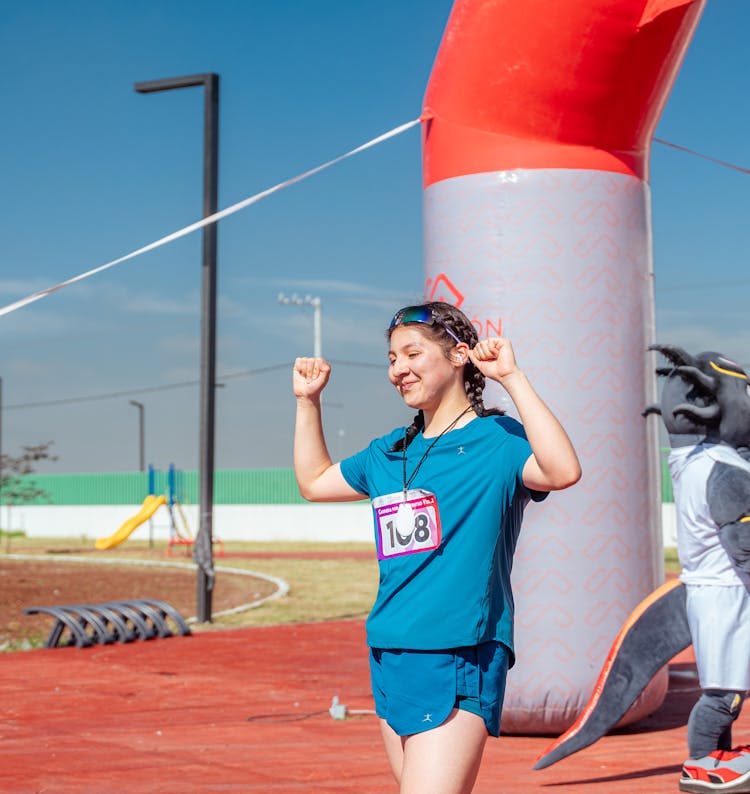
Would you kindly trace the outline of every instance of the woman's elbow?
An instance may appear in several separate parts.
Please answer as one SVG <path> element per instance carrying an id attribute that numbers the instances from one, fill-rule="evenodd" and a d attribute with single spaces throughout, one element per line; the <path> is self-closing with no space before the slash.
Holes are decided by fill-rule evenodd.
<path id="1" fill-rule="evenodd" d="M 563 490 L 576 484 L 580 479 L 582 475 L 582 470 L 580 465 L 577 460 L 575 463 L 555 473 L 555 475 L 552 479 L 551 490 Z"/>
<path id="2" fill-rule="evenodd" d="M 301 482 L 298 478 L 297 483 L 299 492 L 302 498 L 309 502 L 316 502 L 321 501 L 321 497 L 317 492 L 314 486 L 314 482 Z"/>
<path id="3" fill-rule="evenodd" d="M 347 500 L 352 498 L 349 493 L 349 487 L 344 483 L 343 478 L 337 477 L 333 465 L 323 472 L 305 477 L 297 477 L 297 484 L 301 496 L 308 502 L 327 502 Z"/>
<path id="4" fill-rule="evenodd" d="M 307 502 L 316 503 L 318 502 L 331 501 L 312 491 L 308 490 L 304 491 L 300 490 L 300 494 Z"/>

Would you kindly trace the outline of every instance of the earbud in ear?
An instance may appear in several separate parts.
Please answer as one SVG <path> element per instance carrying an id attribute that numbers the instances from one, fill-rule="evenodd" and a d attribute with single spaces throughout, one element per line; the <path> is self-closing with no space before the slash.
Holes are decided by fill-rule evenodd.
<path id="1" fill-rule="evenodd" d="M 452 353 L 451 356 L 452 361 L 455 363 L 461 364 L 465 363 L 465 358 L 462 354 Z"/>

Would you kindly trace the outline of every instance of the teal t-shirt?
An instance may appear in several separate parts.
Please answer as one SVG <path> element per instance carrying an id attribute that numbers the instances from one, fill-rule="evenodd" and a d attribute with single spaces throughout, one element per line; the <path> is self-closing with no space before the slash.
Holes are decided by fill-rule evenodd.
<path id="1" fill-rule="evenodd" d="M 423 489 L 436 496 L 442 534 L 438 548 L 379 559 L 380 579 L 376 600 L 367 622 L 368 645 L 378 648 L 432 650 L 459 647 L 498 640 L 513 650 L 513 599 L 510 584 L 512 558 L 520 529 L 523 510 L 530 498 L 541 500 L 546 494 L 532 494 L 522 485 L 522 470 L 532 451 L 519 422 L 507 416 L 481 417 L 440 437 L 423 461 L 409 489 Z M 350 486 L 373 499 L 404 490 L 402 453 L 389 450 L 404 434 L 403 427 L 377 439 L 361 452 L 341 462 L 341 472 Z M 407 448 L 406 474 L 408 479 L 434 438 L 424 438 L 421 431 Z M 376 520 L 376 541 L 379 532 Z"/>

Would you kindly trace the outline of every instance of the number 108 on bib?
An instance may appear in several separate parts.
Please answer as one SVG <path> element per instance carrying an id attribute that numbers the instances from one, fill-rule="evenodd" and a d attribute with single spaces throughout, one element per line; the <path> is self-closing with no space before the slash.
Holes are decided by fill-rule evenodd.
<path id="1" fill-rule="evenodd" d="M 385 559 L 396 556 L 432 550 L 440 546 L 441 534 L 439 512 L 435 495 L 420 489 L 408 491 L 406 503 L 401 492 L 378 497 L 372 501 L 378 545 L 378 559 Z"/>

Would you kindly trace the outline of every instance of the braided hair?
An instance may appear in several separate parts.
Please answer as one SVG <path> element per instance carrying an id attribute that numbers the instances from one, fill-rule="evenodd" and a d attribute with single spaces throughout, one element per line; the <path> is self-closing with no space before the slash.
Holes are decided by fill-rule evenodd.
<path id="1" fill-rule="evenodd" d="M 423 333 L 441 346 L 447 356 L 457 343 L 446 328 L 460 340 L 473 349 L 479 341 L 477 333 L 472 323 L 460 309 L 446 302 L 438 301 L 425 303 L 420 306 L 427 309 L 440 321 L 433 324 L 421 324 Z M 483 393 L 485 386 L 485 377 L 470 360 L 466 360 L 463 371 L 465 392 L 472 408 L 478 417 L 503 415 L 504 411 L 497 408 L 486 409 L 483 400 Z M 424 427 L 424 415 L 421 409 L 405 432 L 405 437 L 398 440 L 390 451 L 403 451 Z M 389 341 L 394 328 L 390 328 L 386 333 Z"/>

